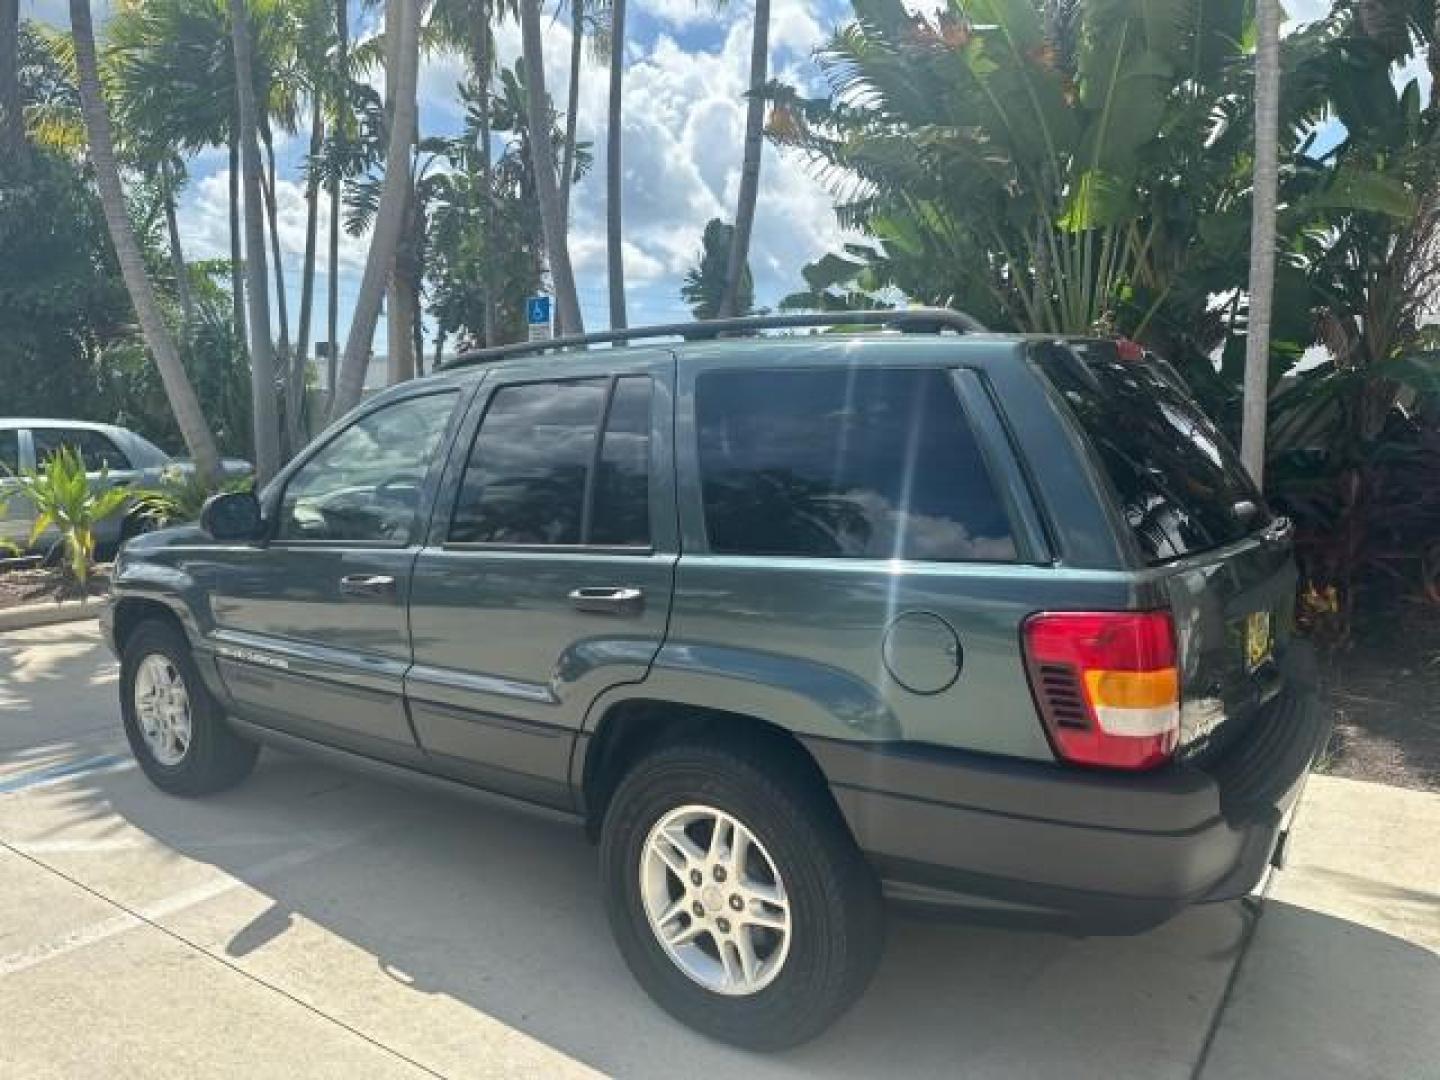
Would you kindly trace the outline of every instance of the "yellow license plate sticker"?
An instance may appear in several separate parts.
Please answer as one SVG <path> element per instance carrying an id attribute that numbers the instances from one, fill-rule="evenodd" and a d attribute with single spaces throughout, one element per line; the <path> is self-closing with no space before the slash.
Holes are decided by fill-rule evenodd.
<path id="1" fill-rule="evenodd" d="M 1261 666 L 1271 658 L 1273 643 L 1270 611 L 1251 612 L 1246 618 L 1244 648 L 1247 669 L 1252 671 Z"/>

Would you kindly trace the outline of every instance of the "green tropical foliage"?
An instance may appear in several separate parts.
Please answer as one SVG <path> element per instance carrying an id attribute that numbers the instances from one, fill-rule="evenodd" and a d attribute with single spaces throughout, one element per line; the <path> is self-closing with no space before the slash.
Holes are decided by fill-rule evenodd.
<path id="1" fill-rule="evenodd" d="M 523 65 L 500 71 L 488 94 L 480 94 L 473 79 L 457 89 L 467 109 L 462 133 L 455 139 L 427 141 L 423 149 L 440 157 L 444 167 L 426 172 L 416 187 L 428 226 L 424 262 L 429 305 L 440 338 L 456 336 L 464 348 L 484 343 L 486 281 L 497 286 L 489 293 L 499 341 L 522 340 L 525 334 L 524 300 L 539 290 L 546 265 L 530 154 Z M 488 103 L 488 132 L 501 140 L 499 153 L 483 163 L 479 142 L 487 115 L 480 110 Z M 582 141 L 574 149 L 574 180 L 584 179 L 593 162 L 589 145 Z M 549 136 L 558 155 L 566 136 L 556 124 Z M 489 207 L 488 224 L 480 207 Z"/>
<path id="2" fill-rule="evenodd" d="M 164 527 L 198 521 L 203 505 L 211 496 L 219 493 L 249 490 L 253 485 L 252 478 L 239 478 L 223 481 L 217 486 L 209 484 L 191 470 L 165 469 L 158 487 L 132 492 L 133 511 L 153 527 Z"/>
<path id="3" fill-rule="evenodd" d="M 108 488 L 104 471 L 97 486 L 90 483 L 81 455 L 74 448 L 65 446 L 50 456 L 39 470 L 23 472 L 14 477 L 18 492 L 33 504 L 36 515 L 29 542 L 33 547 L 52 526 L 59 534 L 56 544 L 62 547 L 64 568 L 70 580 L 84 589 L 94 562 L 96 525 L 124 510 L 129 494 L 124 488 Z"/>
<path id="4" fill-rule="evenodd" d="M 833 306 L 849 293 L 871 294 L 891 289 L 921 302 L 964 308 L 992 325 L 1044 332 L 1084 332 L 1113 320 L 1119 307 L 1172 290 L 1202 216 L 1210 216 L 1245 183 L 1236 152 L 1248 143 L 1236 71 L 1244 25 L 1243 0 L 1068 0 L 976 0 L 952 3 L 935 15 L 914 14 L 898 0 L 856 0 L 854 21 L 838 31 L 817 59 L 833 90 L 826 99 L 805 98 L 784 85 L 772 84 L 771 140 L 805 154 L 836 193 L 841 223 L 873 238 L 809 274 L 810 294 L 790 300 Z M 1138 310 L 1134 321 L 1145 325 L 1152 313 Z"/>
<path id="5" fill-rule="evenodd" d="M 690 307 L 695 318 L 699 320 L 713 319 L 719 314 L 729 254 L 733 242 L 734 226 L 714 217 L 705 226 L 698 262 L 686 274 L 680 290 L 681 297 Z M 754 294 L 753 277 L 747 263 L 743 270 L 736 302 L 736 315 L 748 315 L 754 311 Z"/>

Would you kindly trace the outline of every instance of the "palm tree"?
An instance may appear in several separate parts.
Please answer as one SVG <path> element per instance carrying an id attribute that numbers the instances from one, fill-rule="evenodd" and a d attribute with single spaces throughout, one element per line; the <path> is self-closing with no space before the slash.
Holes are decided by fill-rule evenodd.
<path id="1" fill-rule="evenodd" d="M 414 191 L 408 156 L 404 176 L 392 179 L 387 169 L 386 186 L 396 183 L 403 198 L 400 213 L 402 222 L 389 269 L 387 291 L 387 382 L 392 385 L 415 377 L 416 360 L 411 329 L 418 316 L 418 297 L 408 285 L 409 277 L 404 268 L 414 239 L 413 218 Z M 399 68 L 402 62 L 397 51 L 403 45 L 401 35 L 395 31 L 400 17 L 401 0 L 385 0 L 385 111 L 388 124 L 393 125 L 397 101 Z M 411 132 L 411 147 L 415 142 L 416 131 Z M 415 102 L 407 102 L 413 109 Z"/>
<path id="2" fill-rule="evenodd" d="M 19 13 L 18 0 L 0 0 L 0 152 L 12 157 L 23 152 L 25 140 L 18 75 Z"/>
<path id="3" fill-rule="evenodd" d="M 404 223 L 405 197 L 410 178 L 410 151 L 416 124 L 416 85 L 419 45 L 419 0 L 394 0 L 398 29 L 394 119 L 389 130 L 384 183 L 352 323 L 330 411 L 332 420 L 359 402 L 387 278 Z"/>
<path id="4" fill-rule="evenodd" d="M 757 199 L 764 129 L 764 90 L 767 79 L 768 61 L 769 0 L 756 0 L 754 18 L 747 113 L 742 167 L 734 235 L 726 269 L 725 286 L 720 302 L 719 317 L 728 317 L 736 313 L 745 270 Z"/>
<path id="5" fill-rule="evenodd" d="M 338 340 L 338 294 L 340 211 L 342 175 L 338 168 L 331 173 L 329 188 L 330 206 L 327 287 L 327 394 L 333 399 L 337 374 Z M 348 120 L 347 113 L 349 80 L 348 59 L 349 34 L 347 0 L 335 0 L 336 66 L 331 104 L 337 133 Z"/>
<path id="6" fill-rule="evenodd" d="M 590 42 L 592 57 L 598 61 L 608 61 L 610 45 L 609 13 L 604 0 L 595 0 L 587 7 L 585 0 L 571 0 L 571 45 L 569 65 L 568 97 L 560 174 L 562 202 L 568 224 L 571 192 L 576 180 L 576 154 L 577 126 L 584 46 L 586 39 Z"/>
<path id="7" fill-rule="evenodd" d="M 245 269 L 247 281 L 256 480 L 260 485 L 268 481 L 280 467 L 279 433 L 275 387 L 275 362 L 270 329 L 261 169 L 250 21 L 245 0 L 230 0 L 233 45 L 235 61 L 238 125 L 244 198 L 245 236 Z"/>
<path id="8" fill-rule="evenodd" d="M 300 307 L 296 342 L 290 372 L 286 380 L 286 413 L 287 437 L 291 453 L 299 449 L 305 439 L 302 421 L 304 383 L 310 342 L 310 327 L 314 298 L 314 282 L 317 256 L 319 183 L 313 175 L 307 175 L 305 184 L 306 228 L 302 269 Z M 322 98 L 318 88 L 312 88 L 309 158 L 314 159 L 321 153 L 324 136 L 324 116 Z"/>
<path id="9" fill-rule="evenodd" d="M 690 305 L 694 319 L 705 320 L 717 317 L 724 286 L 729 253 L 733 247 L 734 226 L 715 218 L 707 223 L 703 235 L 699 261 L 686 274 L 680 292 L 681 298 Z M 753 309 L 753 280 L 747 266 L 743 275 L 736 314 L 749 314 Z"/>
<path id="10" fill-rule="evenodd" d="M 304 383 L 311 337 L 310 326 L 313 312 L 319 217 L 320 179 L 312 164 L 321 156 L 325 136 L 327 99 L 332 75 L 328 65 L 328 54 L 333 42 L 335 26 L 329 0 L 304 0 L 299 9 L 295 25 L 297 71 L 303 78 L 310 101 L 310 137 L 305 180 L 306 228 L 302 266 L 300 308 L 291 371 L 287 378 L 286 421 L 292 451 L 297 449 L 304 436 L 302 421 Z"/>
<path id="11" fill-rule="evenodd" d="M 547 137 L 533 137 L 533 133 L 550 131 L 550 106 L 545 87 L 539 0 L 523 0 L 521 7 L 522 53 L 524 61 L 528 122 L 532 135 L 529 143 L 534 159 L 535 178 L 543 231 L 556 300 L 559 324 L 570 334 L 583 333 L 583 324 L 568 246 L 567 233 L 556 173 L 553 148 Z"/>
<path id="12" fill-rule="evenodd" d="M 1249 280 L 1249 299 L 1242 418 L 1242 459 L 1257 486 L 1263 483 L 1266 420 L 1269 394 L 1269 344 L 1274 282 L 1278 162 L 1280 65 L 1279 48 L 1280 0 L 1256 0 L 1257 51 L 1255 65 L 1255 147 Z"/>
<path id="13" fill-rule="evenodd" d="M 476 141 L 479 156 L 478 173 L 480 235 L 487 245 L 494 236 L 493 152 L 491 145 L 491 99 L 495 65 L 494 22 L 503 17 L 517 14 L 516 0 L 436 0 L 431 24 L 445 45 L 464 55 L 469 64 L 476 95 L 475 111 L 479 120 Z M 484 260 L 481 267 L 484 310 L 483 343 L 487 346 L 499 344 L 499 307 L 494 295 L 498 290 L 490 277 L 490 260 Z"/>
<path id="14" fill-rule="evenodd" d="M 136 311 L 147 346 L 153 356 L 178 426 L 200 477 L 212 482 L 219 477 L 219 457 L 216 445 L 163 316 L 128 218 L 117 166 L 109 118 L 101 88 L 92 23 L 88 0 L 69 0 L 81 105 L 102 209 L 126 286 Z"/>
<path id="15" fill-rule="evenodd" d="M 610 321 L 611 329 L 625 329 L 628 323 L 625 296 L 623 254 L 622 205 L 623 176 L 622 171 L 622 117 L 626 0 L 611 0 L 610 23 L 610 75 L 607 126 L 607 257 Z"/>
<path id="16" fill-rule="evenodd" d="M 173 159 L 169 153 L 162 152 L 159 163 L 163 209 L 166 225 L 173 274 L 175 278 L 177 298 L 181 309 L 184 334 L 187 340 L 195 324 L 195 312 L 188 270 L 184 257 L 177 219 L 177 194 L 184 175 L 183 164 Z"/>

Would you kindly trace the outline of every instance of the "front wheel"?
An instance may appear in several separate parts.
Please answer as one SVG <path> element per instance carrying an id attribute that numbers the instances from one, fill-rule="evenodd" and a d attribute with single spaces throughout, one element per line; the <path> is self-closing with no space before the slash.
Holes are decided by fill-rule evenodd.
<path id="1" fill-rule="evenodd" d="M 600 851 L 603 883 L 611 924 L 622 954 L 641 985 L 662 1008 L 701 1033 L 751 1049 L 776 1051 L 817 1036 L 860 996 L 874 971 L 883 942 L 883 913 L 877 881 L 829 803 L 799 771 L 777 768 L 762 755 L 699 743 L 665 748 L 640 761 L 621 783 L 605 817 Z"/>
<path id="2" fill-rule="evenodd" d="M 259 746 L 238 736 L 224 721 L 223 711 L 202 680 L 183 633 L 167 622 L 151 619 L 136 628 L 125 643 L 121 662 L 120 693 L 125 732 L 135 757 L 150 780 L 160 789 L 173 795 L 196 796 L 220 791 L 236 784 L 252 770 Z"/>

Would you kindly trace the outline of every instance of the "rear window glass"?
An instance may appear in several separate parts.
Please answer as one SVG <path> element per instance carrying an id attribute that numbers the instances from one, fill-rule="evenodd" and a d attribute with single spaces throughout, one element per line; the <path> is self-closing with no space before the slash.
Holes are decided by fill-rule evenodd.
<path id="1" fill-rule="evenodd" d="M 1269 520 L 1267 511 L 1232 446 L 1177 381 L 1147 364 L 1121 361 L 1112 348 L 1096 344 L 1079 351 L 1052 345 L 1036 350 L 1037 364 L 1066 402 L 1095 449 L 1141 551 L 1154 564 L 1205 551 L 1242 539 Z"/>
<path id="2" fill-rule="evenodd" d="M 946 370 L 839 369 L 738 371 L 703 374 L 698 380 L 699 453 L 706 524 L 711 550 L 724 554 L 1002 561 L 1014 560 L 1016 553 L 1007 517 Z"/>

